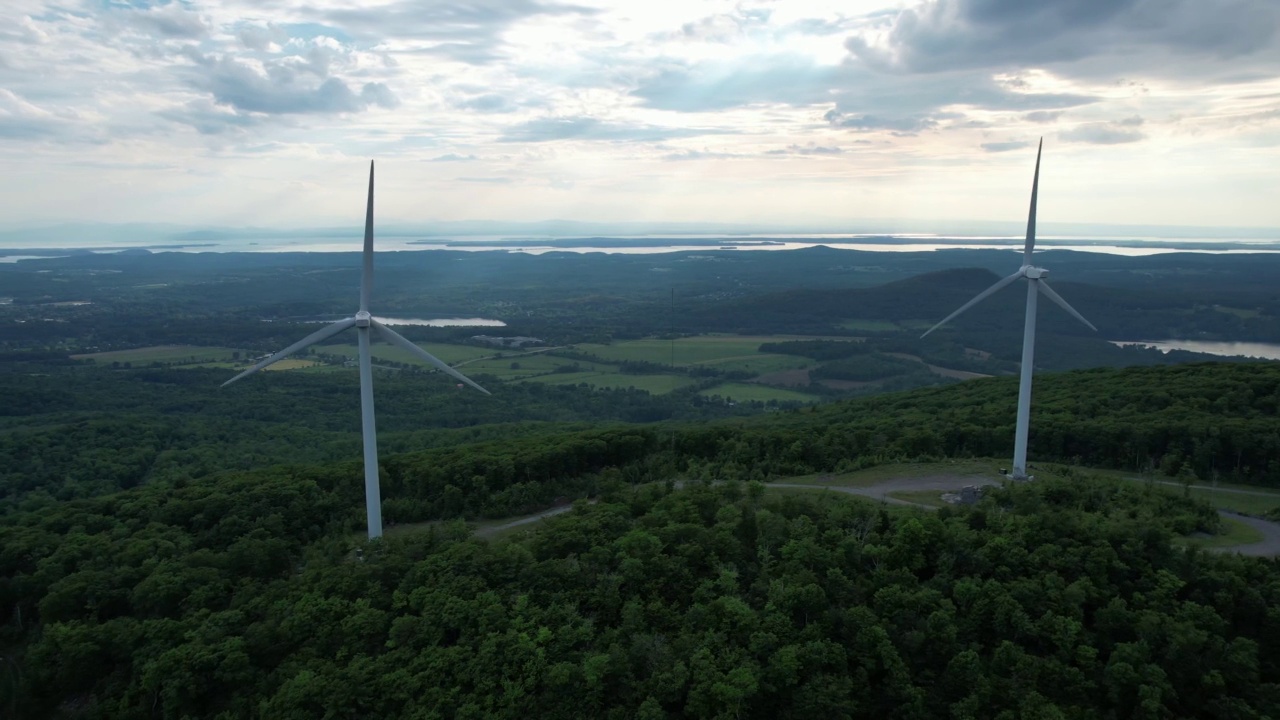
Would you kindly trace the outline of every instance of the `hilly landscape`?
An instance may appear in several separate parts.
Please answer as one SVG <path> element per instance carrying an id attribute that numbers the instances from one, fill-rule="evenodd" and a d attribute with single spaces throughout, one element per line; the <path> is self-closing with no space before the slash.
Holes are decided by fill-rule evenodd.
<path id="1" fill-rule="evenodd" d="M 218 387 L 254 359 L 311 331 L 355 296 L 352 256 L 147 253 L 31 260 L 0 266 L 11 299 L 0 310 L 0 706 L 12 717 L 837 717 L 1265 717 L 1280 713 L 1280 624 L 1272 612 L 1280 582 L 1274 561 L 1234 554 L 1276 554 L 1265 519 L 1280 516 L 1280 368 L 1274 362 L 1115 346 L 1113 339 L 1275 340 L 1275 290 L 1252 279 L 1271 257 L 1159 256 L 1143 272 L 1203 284 L 1193 302 L 1180 285 L 1142 281 L 1131 258 L 1062 255 L 1055 261 L 1088 279 L 1054 283 L 1099 329 L 1095 335 L 1050 305 L 1043 308 L 1029 451 L 1034 482 L 1003 481 L 1013 443 L 1022 295 L 1009 290 L 924 341 L 920 333 L 995 279 L 984 251 L 935 253 L 958 264 L 912 274 L 915 257 L 819 250 L 642 256 L 419 252 L 380 258 L 378 292 L 395 316 L 491 318 L 502 327 L 398 325 L 402 332 L 494 391 L 483 397 L 382 344 L 374 346 L 385 538 L 366 542 L 353 347 L 337 340 L 250 381 Z M 946 504 L 943 494 L 986 485 L 974 504 Z M 727 268 L 694 295 L 693 277 L 722 262 Z M 446 262 L 469 282 L 434 282 Z M 863 269 L 800 284 L 834 266 Z"/>

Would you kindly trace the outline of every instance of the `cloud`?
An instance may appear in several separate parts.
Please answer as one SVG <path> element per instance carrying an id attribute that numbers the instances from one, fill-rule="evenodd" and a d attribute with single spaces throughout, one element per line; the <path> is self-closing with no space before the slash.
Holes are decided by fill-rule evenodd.
<path id="1" fill-rule="evenodd" d="M 1108 145 L 1134 142 L 1144 139 L 1145 134 L 1137 128 L 1144 124 L 1144 119 L 1136 115 L 1128 118 L 1110 122 L 1087 123 L 1059 133 L 1059 137 L 1065 141 Z"/>
<path id="2" fill-rule="evenodd" d="M 453 153 L 438 156 L 428 159 L 429 162 L 470 162 L 479 160 L 478 156 L 474 155 L 461 155 Z"/>
<path id="3" fill-rule="evenodd" d="M 687 127 L 673 128 L 645 124 L 608 122 L 585 116 L 539 118 L 512 126 L 499 139 L 505 142 L 541 142 L 561 140 L 624 141 L 652 141 L 721 133 L 721 130 Z"/>
<path id="4" fill-rule="evenodd" d="M 682 161 L 697 160 L 720 159 L 732 159 L 746 157 L 740 154 L 702 150 L 697 150 L 689 149 L 662 155 L 661 159 L 665 161 Z"/>
<path id="5" fill-rule="evenodd" d="M 796 55 L 771 55 L 744 58 L 729 62 L 712 62 L 689 65 L 674 64 L 646 77 L 632 91 L 632 95 L 641 99 L 647 107 L 686 112 L 698 112 L 761 104 L 809 105 L 830 100 L 831 94 L 836 85 L 837 68 L 819 66 L 807 58 Z"/>
<path id="6" fill-rule="evenodd" d="M 1006 152 L 1030 147 L 1031 143 L 1023 141 L 1010 141 L 1008 142 L 998 142 L 984 143 L 980 146 L 985 152 L 995 153 Z"/>
<path id="7" fill-rule="evenodd" d="M 512 184 L 514 180 L 508 177 L 458 177 L 454 179 L 461 182 L 473 183 L 496 184 Z"/>
<path id="8" fill-rule="evenodd" d="M 190 102 L 180 108 L 159 111 L 158 115 L 165 119 L 192 127 L 201 134 L 215 136 L 239 132 L 263 125 L 265 118 L 260 115 L 238 113 L 231 109 L 217 105 L 206 97 Z"/>
<path id="9" fill-rule="evenodd" d="M 895 133 L 908 134 L 913 134 L 938 127 L 938 119 L 930 117 L 915 116 L 907 117 L 887 117 L 872 115 L 852 115 L 843 113 L 837 110 L 830 110 L 823 117 L 832 127 L 852 129 L 861 132 L 880 130 L 887 130 Z"/>
<path id="10" fill-rule="evenodd" d="M 184 39 L 193 40 L 205 38 L 209 33 L 209 26 L 199 14 L 186 9 L 184 5 L 177 2 L 148 8 L 131 8 L 120 15 L 122 20 L 136 29 L 152 36 L 158 35 L 170 39 Z"/>
<path id="11" fill-rule="evenodd" d="M 1022 119 L 1036 123 L 1052 123 L 1057 121 L 1063 113 L 1063 111 L 1033 111 L 1024 115 Z"/>
<path id="12" fill-rule="evenodd" d="M 79 118 L 69 113 L 55 113 L 37 105 L 8 89 L 0 88 L 0 139 L 29 140 L 51 139 L 97 141 L 96 137 L 76 122 Z"/>
<path id="13" fill-rule="evenodd" d="M 415 51 L 443 56 L 451 60 L 473 64 L 485 64 L 500 59 L 504 32 L 511 26 L 523 20 L 542 15 L 594 14 L 594 10 L 581 6 L 532 0 L 399 0 L 375 6 L 360 5 L 329 10 L 323 13 L 326 20 L 369 42 L 381 42 L 393 38 L 409 43 Z"/>
<path id="14" fill-rule="evenodd" d="M 503 96 L 491 93 L 468 98 L 455 102 L 454 106 L 458 108 L 483 113 L 508 113 L 516 111 L 518 107 Z"/>
<path id="15" fill-rule="evenodd" d="M 1124 56 L 1128 69 L 1139 63 L 1154 71 L 1161 67 L 1151 56 L 1186 58 L 1188 55 L 1227 61 L 1273 46 L 1280 21 L 1280 5 L 1271 0 L 1229 0 L 1212 4 L 1197 0 L 927 0 L 899 12 L 887 29 L 875 28 L 849 38 L 845 45 L 856 58 L 870 66 L 908 72 L 937 72 L 965 68 L 1005 69 L 1064 64 L 1100 56 Z M 1105 71 L 1105 62 L 1090 71 Z M 1186 61 L 1174 65 L 1186 68 Z"/>
<path id="16" fill-rule="evenodd" d="M 328 64 L 300 66 L 286 58 L 263 63 L 261 70 L 239 59 L 224 55 L 215 57 L 196 57 L 199 71 L 192 80 L 194 87 L 209 93 L 218 104 L 229 106 L 240 112 L 261 113 L 272 115 L 349 113 L 363 110 L 371 106 L 395 108 L 399 101 L 387 85 L 375 82 L 365 83 L 358 93 L 339 77 L 328 77 Z"/>
<path id="17" fill-rule="evenodd" d="M 769 150 L 765 154 L 774 155 L 800 155 L 804 156 L 823 155 L 834 155 L 843 153 L 843 148 L 832 146 L 819 146 L 811 144 L 806 146 L 792 144 L 784 148 Z"/>

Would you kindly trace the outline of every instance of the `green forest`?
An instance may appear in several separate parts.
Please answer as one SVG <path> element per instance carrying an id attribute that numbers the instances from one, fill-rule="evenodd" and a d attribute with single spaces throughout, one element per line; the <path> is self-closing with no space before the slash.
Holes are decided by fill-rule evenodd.
<path id="1" fill-rule="evenodd" d="M 486 316 L 507 322 L 502 329 L 404 327 L 413 341 L 444 349 L 494 395 L 474 393 L 437 374 L 385 355 L 374 370 L 385 538 L 366 542 L 357 384 L 340 345 L 324 345 L 297 367 L 219 387 L 252 357 L 282 347 L 354 303 L 359 274 L 349 254 L 90 253 L 0 265 L 0 704 L 0 717 L 21 719 L 194 718 L 1071 718 L 1280 718 L 1280 564 L 1200 548 L 1230 525 L 1192 486 L 1280 490 L 1280 363 L 1115 347 L 1143 326 L 1174 338 L 1280 341 L 1275 257 L 1173 255 L 1136 259 L 1061 252 L 1053 261 L 1071 280 L 1054 285 L 1103 331 L 1094 337 L 1052 306 L 1043 311 L 1028 451 L 1037 481 L 991 485 L 974 505 L 910 506 L 796 485 L 895 467 L 978 463 L 989 480 L 1012 453 L 1022 302 L 1012 295 L 922 341 L 919 333 L 988 284 L 1008 252 L 858 253 L 819 248 L 791 253 L 700 252 L 642 256 L 425 252 L 379 257 L 379 306 L 405 317 Z M 473 339 L 478 332 L 538 338 L 534 351 L 518 353 Z"/>

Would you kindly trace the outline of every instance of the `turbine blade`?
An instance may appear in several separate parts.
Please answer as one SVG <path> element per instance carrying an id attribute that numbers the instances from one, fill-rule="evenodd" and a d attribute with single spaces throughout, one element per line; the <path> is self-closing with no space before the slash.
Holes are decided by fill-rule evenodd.
<path id="1" fill-rule="evenodd" d="M 363 267 L 361 283 L 360 305 L 359 310 L 368 311 L 372 286 L 373 266 L 373 225 L 374 203 L 374 164 L 371 159 L 370 170 L 363 252 Z"/>
<path id="2" fill-rule="evenodd" d="M 1061 296 L 1048 286 L 1047 281 L 1041 280 L 1038 283 L 1039 290 L 1048 298 L 1060 306 L 1070 314 L 1092 330 L 1097 332 L 1097 328 L 1066 302 Z"/>
<path id="3" fill-rule="evenodd" d="M 1037 152 L 1037 157 L 1033 181 L 1027 230 L 1024 248 L 1024 265 L 1030 265 L 1035 243 L 1038 187 L 1038 180 L 1043 139 L 1041 137 Z"/>
<path id="4" fill-rule="evenodd" d="M 308 336 L 279 352 L 258 363 L 222 384 L 223 387 L 269 366 L 302 349 L 334 335 L 353 326 L 357 321 L 353 318 L 348 318 L 330 325 Z"/>
<path id="5" fill-rule="evenodd" d="M 455 369 L 392 330 L 383 324 L 375 320 L 370 323 L 390 342 L 404 349 L 424 361 L 433 365 L 453 377 L 471 386 L 487 395 L 491 393 Z"/>
<path id="6" fill-rule="evenodd" d="M 926 336 L 991 295 L 1022 277 L 1022 271 L 1021 270 L 1000 280 L 941 321 L 924 333 L 921 338 Z"/>

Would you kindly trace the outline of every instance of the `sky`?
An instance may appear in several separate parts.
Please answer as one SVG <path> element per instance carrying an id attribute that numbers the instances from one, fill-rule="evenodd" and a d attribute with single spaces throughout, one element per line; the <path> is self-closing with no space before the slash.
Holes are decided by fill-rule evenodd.
<path id="1" fill-rule="evenodd" d="M 158 222 L 200 226 L 303 227 L 360 223 L 369 159 L 378 161 L 378 216 L 400 222 L 451 220 L 732 223 L 857 229 L 875 218 L 905 218 L 921 222 L 1024 219 L 1038 140 L 1044 140 L 1039 216 L 1044 222 L 1280 228 L 1280 3 L 1275 0 L 740 0 L 473 0 L 228 0 L 188 2 L 3 0 L 0 20 L 0 227 L 71 222 Z"/>

